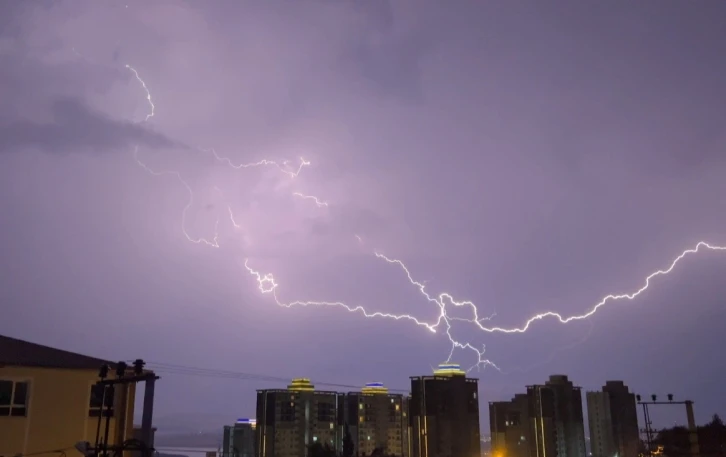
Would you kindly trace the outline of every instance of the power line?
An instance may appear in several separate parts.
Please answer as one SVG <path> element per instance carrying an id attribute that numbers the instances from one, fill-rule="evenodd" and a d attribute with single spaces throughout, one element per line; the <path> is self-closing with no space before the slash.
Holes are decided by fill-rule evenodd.
<path id="1" fill-rule="evenodd" d="M 177 374 L 208 377 L 225 379 L 256 380 L 277 383 L 288 383 L 293 377 L 283 377 L 241 372 L 226 370 L 195 367 L 157 362 L 148 362 L 148 366 L 153 366 L 154 371 L 161 373 Z M 321 382 L 315 381 L 314 384 L 323 386 L 356 389 L 362 387 L 358 385 L 345 384 L 330 382 Z M 388 389 L 392 391 L 408 392 L 408 389 Z"/>
<path id="2" fill-rule="evenodd" d="M 147 367 L 158 373 L 174 374 L 222 379 L 229 379 L 251 381 L 263 381 L 271 383 L 289 383 L 293 377 L 284 377 L 242 372 L 219 369 L 214 369 L 173 364 L 158 362 L 147 362 Z M 314 385 L 337 388 L 356 389 L 360 389 L 361 385 L 354 385 L 313 380 Z M 392 392 L 408 393 L 410 389 L 388 388 Z"/>

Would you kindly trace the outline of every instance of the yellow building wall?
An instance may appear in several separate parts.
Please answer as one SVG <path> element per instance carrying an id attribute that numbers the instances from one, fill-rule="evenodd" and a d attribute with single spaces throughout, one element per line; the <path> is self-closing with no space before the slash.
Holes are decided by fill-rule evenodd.
<path id="1" fill-rule="evenodd" d="M 26 417 L 0 417 L 0 457 L 11 457 L 17 454 L 34 454 L 52 450 L 73 448 L 78 441 L 88 441 L 93 445 L 96 439 L 97 417 L 89 417 L 89 409 L 91 388 L 98 380 L 98 370 L 75 370 L 20 367 L 0 367 L 0 380 L 29 381 L 28 411 Z M 126 390 L 116 385 L 116 396 L 114 404 L 114 416 L 110 421 L 109 443 L 117 443 L 132 436 L 135 387 L 132 383 Z M 122 425 L 122 429 L 117 437 L 116 421 Z M 101 427 L 101 437 L 105 430 L 105 417 Z"/>

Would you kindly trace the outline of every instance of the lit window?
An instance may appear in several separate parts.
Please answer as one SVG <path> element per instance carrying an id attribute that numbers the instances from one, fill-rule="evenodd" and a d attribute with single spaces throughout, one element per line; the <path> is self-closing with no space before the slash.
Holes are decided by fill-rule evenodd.
<path id="1" fill-rule="evenodd" d="M 317 442 L 317 438 L 315 435 L 313 438 L 314 443 L 315 442 Z"/>
<path id="2" fill-rule="evenodd" d="M 391 403 L 394 403 L 394 399 L 392 397 L 391 399 Z"/>
<path id="3" fill-rule="evenodd" d="M 400 405 L 398 404 L 395 405 L 395 410 L 398 411 L 400 410 Z"/>
<path id="4" fill-rule="evenodd" d="M 370 440 L 370 436 L 367 436 L 367 440 Z"/>
<path id="5" fill-rule="evenodd" d="M 359 405 L 359 409 L 362 410 L 363 409 L 363 405 L 361 402 Z"/>
<path id="6" fill-rule="evenodd" d="M 331 421 L 330 426 L 331 431 L 334 427 L 334 425 Z"/>

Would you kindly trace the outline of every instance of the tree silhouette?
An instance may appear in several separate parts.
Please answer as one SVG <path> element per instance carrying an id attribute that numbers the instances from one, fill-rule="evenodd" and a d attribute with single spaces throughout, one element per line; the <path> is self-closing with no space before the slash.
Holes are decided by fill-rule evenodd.
<path id="1" fill-rule="evenodd" d="M 724 425 L 722 420 L 718 414 L 714 414 L 712 417 L 712 420 L 710 424 L 707 425 L 718 427 L 723 427 Z"/>
<path id="2" fill-rule="evenodd" d="M 708 424 L 697 427 L 697 432 L 700 454 L 701 457 L 726 457 L 726 427 L 720 417 L 716 414 Z M 689 436 L 690 432 L 686 427 L 681 426 L 677 426 L 667 429 L 661 430 L 657 435 L 654 441 L 655 445 L 663 446 L 663 453 L 669 457 L 676 457 L 689 456 L 691 453 Z"/>
<path id="3" fill-rule="evenodd" d="M 323 445 L 319 442 L 315 442 L 308 447 L 308 457 L 336 457 L 336 453 L 334 448 L 327 443 Z"/>
<path id="4" fill-rule="evenodd" d="M 371 452 L 370 457 L 398 457 L 394 454 L 387 454 L 383 448 L 377 447 Z"/>
<path id="5" fill-rule="evenodd" d="M 329 444 L 323 444 L 320 442 L 315 442 L 308 446 L 308 457 L 338 457 L 334 448 Z M 355 448 L 354 447 L 354 443 L 348 428 L 346 424 L 343 441 L 343 450 L 340 457 L 354 457 Z M 383 448 L 378 447 L 372 451 L 369 457 L 399 457 L 393 454 L 387 454 Z M 360 455 L 360 457 L 367 457 L 364 455 Z"/>

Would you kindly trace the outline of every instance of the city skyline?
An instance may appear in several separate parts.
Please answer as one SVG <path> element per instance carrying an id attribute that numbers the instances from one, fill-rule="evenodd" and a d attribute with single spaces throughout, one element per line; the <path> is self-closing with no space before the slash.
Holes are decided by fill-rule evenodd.
<path id="1" fill-rule="evenodd" d="M 526 394 L 516 394 L 512 400 L 489 402 L 491 440 L 480 436 L 480 424 L 478 379 L 468 377 L 458 364 L 442 363 L 428 375 L 410 377 L 410 394 L 392 393 L 380 382 L 370 382 L 352 392 L 320 390 L 307 378 L 293 378 L 285 389 L 258 389 L 256 418 L 238 418 L 232 426 L 224 425 L 222 437 L 197 430 L 188 435 L 170 435 L 165 426 L 155 440 L 159 422 L 152 419 L 154 385 L 159 376 L 142 360 L 113 362 L 0 335 L 0 409 L 5 453 L 16 455 L 37 455 L 70 449 L 69 444 L 87 455 L 100 440 L 102 416 L 108 418 L 102 440 L 113 448 L 141 449 L 144 442 L 158 450 L 183 451 L 185 446 L 196 446 L 189 452 L 205 452 L 208 457 L 217 453 L 204 448 L 219 447 L 220 457 L 287 456 L 397 456 L 408 457 L 492 455 L 496 457 L 584 457 L 588 451 L 592 457 L 635 457 L 651 451 L 652 455 L 721 455 L 726 428 L 717 414 L 707 424 L 696 424 L 692 400 L 678 398 L 672 394 L 643 396 L 632 392 L 623 381 L 606 380 L 600 391 L 587 391 L 584 403 L 580 387 L 563 374 L 550 375 L 544 383 L 525 386 Z M 653 408 L 678 409 L 687 416 L 687 425 L 659 429 L 653 426 Z M 142 425 L 132 425 L 133 410 L 139 381 L 144 384 Z M 274 379 L 248 373 L 246 378 L 272 383 Z M 637 409 L 643 408 L 643 429 L 639 429 Z M 590 438 L 585 438 L 585 404 Z M 351 387 L 338 384 L 322 383 L 326 387 Z M 61 423 L 76 426 L 56 427 Z"/>
<path id="2" fill-rule="evenodd" d="M 616 403 L 620 416 L 618 420 L 624 420 L 625 403 L 632 397 L 633 408 L 632 412 L 637 423 L 644 427 L 644 421 L 640 404 L 642 395 L 644 401 L 652 400 L 653 395 L 659 400 L 671 402 L 675 405 L 682 403 L 693 396 L 685 395 L 663 394 L 637 394 L 633 392 L 620 380 L 609 380 L 604 383 L 600 382 L 600 391 L 594 386 L 586 387 L 577 385 L 576 389 L 584 391 L 577 403 L 581 405 L 583 418 L 584 439 L 590 442 L 590 395 L 606 393 L 616 394 L 624 389 L 624 394 L 628 399 L 624 400 L 620 399 Z M 299 380 L 312 385 L 319 384 L 324 388 L 317 390 L 323 393 L 333 393 L 343 395 L 354 395 L 370 390 L 379 390 L 396 395 L 411 396 L 411 388 L 394 388 L 390 389 L 381 382 L 368 382 L 360 388 L 360 392 L 348 390 L 356 386 L 323 382 L 318 384 L 309 378 L 292 378 L 293 384 Z M 565 382 L 572 382 L 567 375 L 559 374 L 554 374 L 543 384 L 527 384 L 513 388 L 514 393 L 509 401 L 502 398 L 481 398 L 481 401 L 490 405 L 489 417 L 491 415 L 491 404 L 509 404 L 522 398 L 526 402 L 527 393 L 522 395 L 521 391 L 531 387 L 546 386 L 561 379 Z M 660 426 L 652 428 L 656 431 L 668 426 L 679 425 L 687 425 L 687 418 L 680 409 L 665 408 L 649 412 L 651 420 L 662 423 L 663 417 L 668 417 L 667 422 Z M 481 441 L 487 443 L 491 441 L 490 426 L 486 415 L 480 415 L 481 427 Z M 704 417 L 699 424 L 704 424 L 719 412 L 702 406 L 696 408 L 699 417 Z M 287 389 L 291 389 L 290 380 L 279 379 L 274 381 L 267 380 L 262 383 L 271 385 L 280 384 L 287 384 Z M 442 364 L 437 368 L 432 370 L 432 375 L 442 375 L 441 366 L 457 367 L 456 371 L 460 370 L 458 364 Z M 285 392 L 284 388 L 273 388 L 269 386 L 262 390 L 280 391 Z M 253 376 L 250 372 L 244 376 Z M 254 375 L 264 377 L 261 373 Z M 231 376 L 229 372 L 223 376 Z M 250 418 L 255 416 L 250 412 Z M 248 421 L 252 419 L 237 419 Z"/>
<path id="3" fill-rule="evenodd" d="M 634 393 L 685 396 L 694 401 L 699 424 L 726 407 L 717 380 L 726 374 L 712 359 L 713 348 L 723 346 L 726 253 L 705 248 L 683 257 L 669 274 L 652 277 L 649 288 L 632 300 L 612 300 L 588 318 L 563 324 L 551 316 L 533 321 L 524 333 L 507 333 L 550 309 L 563 317 L 584 315 L 609 294 L 637 293 L 651 273 L 668 269 L 679 254 L 703 241 L 726 247 L 726 190 L 724 49 L 723 4 L 714 2 L 695 8 L 664 0 L 656 6 L 619 1 L 603 6 L 531 3 L 443 7 L 435 2 L 300 2 L 243 6 L 234 2 L 132 1 L 121 3 L 70 0 L 47 3 L 9 1 L 0 3 L 0 87 L 4 88 L 0 117 L 0 301 L 10 318 L 0 321 L 0 334 L 111 360 L 145 359 L 162 377 L 156 400 L 159 419 L 209 414 L 227 418 L 252 415 L 255 389 L 300 375 L 317 384 L 357 386 L 370 381 L 405 390 L 407 377 L 446 362 L 459 364 L 480 380 L 479 407 L 512 397 L 523 386 L 561 372 L 586 390 L 600 389 L 605 379 L 623 379 Z M 664 411 L 655 417 L 663 427 L 681 418 L 676 412 Z M 481 415 L 481 430 L 488 430 L 488 414 Z"/>

